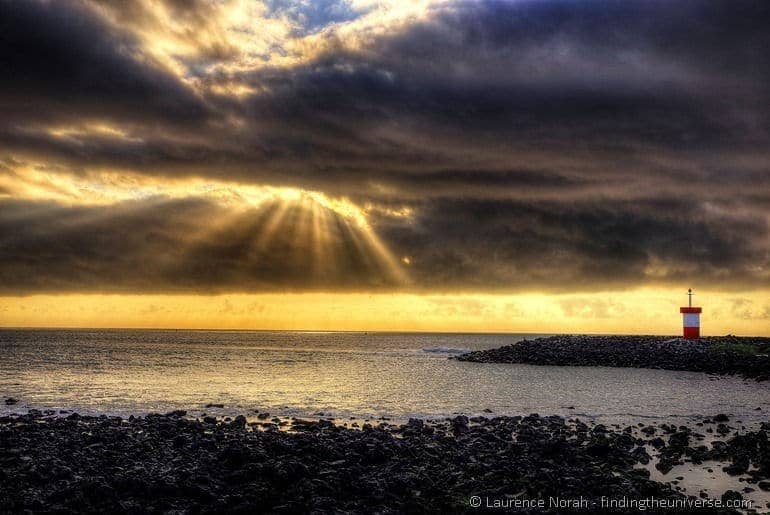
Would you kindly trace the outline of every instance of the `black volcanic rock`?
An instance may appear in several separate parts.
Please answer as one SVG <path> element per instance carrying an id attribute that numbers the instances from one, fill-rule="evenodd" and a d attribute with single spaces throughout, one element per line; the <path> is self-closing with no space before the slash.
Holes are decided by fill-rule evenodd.
<path id="1" fill-rule="evenodd" d="M 467 353 L 451 358 L 461 361 L 487 363 L 521 363 L 539 365 L 574 366 L 599 366 L 696 371 L 717 374 L 735 374 L 761 381 L 770 379 L 770 338 L 749 337 L 709 337 L 696 340 L 658 336 L 600 336 L 561 335 L 549 337 L 525 340 L 504 347 Z"/>
<path id="2" fill-rule="evenodd" d="M 558 496 L 565 498 L 645 497 L 680 499 L 684 496 L 665 484 L 649 480 L 649 472 L 638 467 L 651 459 L 642 446 L 643 441 L 629 432 L 567 420 L 556 416 L 496 417 L 491 419 L 461 416 L 437 422 L 414 419 L 400 427 L 384 423 L 359 430 L 344 429 L 326 420 L 294 420 L 291 432 L 253 429 L 238 416 L 230 423 L 210 419 L 204 422 L 177 416 L 154 415 L 126 420 L 115 417 L 46 417 L 37 412 L 0 418 L 0 505 L 4 512 L 102 513 L 107 512 L 197 512 L 432 513 L 476 512 L 468 503 L 471 495 L 501 499 L 512 493 L 531 499 Z M 714 449 L 713 454 L 726 459 L 751 451 L 759 461 L 767 433 L 757 432 Z M 681 429 L 674 433 L 678 448 L 666 465 L 687 453 L 690 435 Z M 762 465 L 752 457 L 754 467 L 760 470 Z M 541 510 L 537 513 L 556 513 L 560 510 Z"/>

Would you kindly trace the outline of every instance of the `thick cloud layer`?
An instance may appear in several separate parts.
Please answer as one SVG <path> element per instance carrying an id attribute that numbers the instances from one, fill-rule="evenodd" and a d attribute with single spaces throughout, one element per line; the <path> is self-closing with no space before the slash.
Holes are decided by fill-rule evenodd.
<path id="1" fill-rule="evenodd" d="M 766 244 L 768 224 L 752 215 L 703 213 L 696 203 L 686 200 L 656 200 L 629 202 L 610 200 L 570 203 L 547 201 L 538 202 L 447 199 L 430 202 L 423 206 L 418 222 L 407 229 L 392 227 L 381 234 L 411 256 L 413 280 L 429 289 L 508 290 L 513 289 L 566 291 L 622 288 L 631 284 L 696 284 L 728 289 L 760 287 L 758 268 L 770 265 Z"/>
<path id="2" fill-rule="evenodd" d="M 0 180 L 0 229 L 0 261 L 5 291 L 117 289 L 137 291 L 409 288 L 419 290 L 596 289 L 694 281 L 730 288 L 770 286 L 770 57 L 770 5 L 763 1 L 605 2 L 558 0 L 509 2 L 442 2 L 411 18 L 376 17 L 376 8 L 349 2 L 323 2 L 316 10 L 288 1 L 266 3 L 263 23 L 284 20 L 287 30 L 258 53 L 242 42 L 210 3 L 167 1 L 154 11 L 140 0 L 122 5 L 74 0 L 61 2 L 0 2 Z M 18 163 L 36 163 L 55 185 L 57 175 L 86 177 L 107 170 L 171 181 L 196 179 L 301 188 L 347 198 L 367 211 L 370 227 L 397 260 L 404 256 L 402 281 L 371 257 L 377 250 L 339 251 L 334 273 L 319 274 L 310 261 L 288 259 L 278 251 L 255 260 L 244 248 L 264 230 L 257 222 L 238 221 L 222 231 L 200 231 L 228 209 L 210 198 L 136 200 L 107 206 L 41 204 L 41 196 L 18 187 L 27 169 Z M 163 39 L 163 12 L 190 30 L 175 28 L 173 46 Z M 298 237 L 284 243 L 284 251 L 305 252 L 310 244 Z M 174 234 L 161 244 L 149 233 Z M 202 240 L 188 241 L 193 226 Z"/>
<path id="3" fill-rule="evenodd" d="M 0 102 L 3 108 L 3 129 L 23 142 L 23 134 L 38 124 L 71 124 L 89 118 L 111 120 L 130 125 L 134 123 L 197 124 L 203 121 L 207 110 L 197 97 L 174 77 L 162 69 L 159 64 L 145 59 L 140 43 L 134 38 L 106 25 L 98 16 L 76 2 L 21 2 L 1 1 L 0 6 L 0 75 Z"/>
<path id="4" fill-rule="evenodd" d="M 288 291 L 364 288 L 380 290 L 398 286 L 401 279 L 362 228 L 324 207 L 294 203 L 267 202 L 259 207 L 234 210 L 203 200 L 158 200 L 120 203 L 106 210 L 102 207 L 64 207 L 49 203 L 1 202 L 0 231 L 0 293 L 73 291 L 214 293 L 228 291 L 262 291 L 266 289 Z"/>

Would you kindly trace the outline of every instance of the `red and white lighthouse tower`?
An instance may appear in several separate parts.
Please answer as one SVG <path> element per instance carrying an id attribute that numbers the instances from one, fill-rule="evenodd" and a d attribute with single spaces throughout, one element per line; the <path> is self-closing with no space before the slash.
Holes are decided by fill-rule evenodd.
<path id="1" fill-rule="evenodd" d="M 701 307 L 692 307 L 692 289 L 688 289 L 688 307 L 681 307 L 680 312 L 683 316 L 683 337 L 686 339 L 696 339 L 700 338 L 700 314 L 702 311 Z"/>

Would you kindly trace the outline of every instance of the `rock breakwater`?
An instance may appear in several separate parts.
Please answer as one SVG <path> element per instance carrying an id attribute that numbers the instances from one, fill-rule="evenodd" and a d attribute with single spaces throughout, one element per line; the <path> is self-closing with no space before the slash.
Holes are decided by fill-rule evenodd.
<path id="1" fill-rule="evenodd" d="M 504 347 L 467 353 L 453 358 L 462 361 L 489 363 L 521 363 L 538 365 L 623 367 L 694 371 L 716 374 L 734 374 L 762 381 L 770 379 L 770 338 L 738 337 L 732 336 L 703 338 L 695 340 L 661 336 L 605 336 L 560 335 L 550 337 L 525 340 Z"/>

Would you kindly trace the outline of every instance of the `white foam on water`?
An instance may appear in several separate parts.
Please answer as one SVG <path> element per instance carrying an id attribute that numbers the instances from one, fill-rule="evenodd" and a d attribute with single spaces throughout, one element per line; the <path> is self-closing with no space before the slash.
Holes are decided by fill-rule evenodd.
<path id="1" fill-rule="evenodd" d="M 465 348 L 438 347 L 434 347 L 430 348 L 423 348 L 422 351 L 427 353 L 450 354 L 462 354 L 470 352 L 472 350 Z"/>

